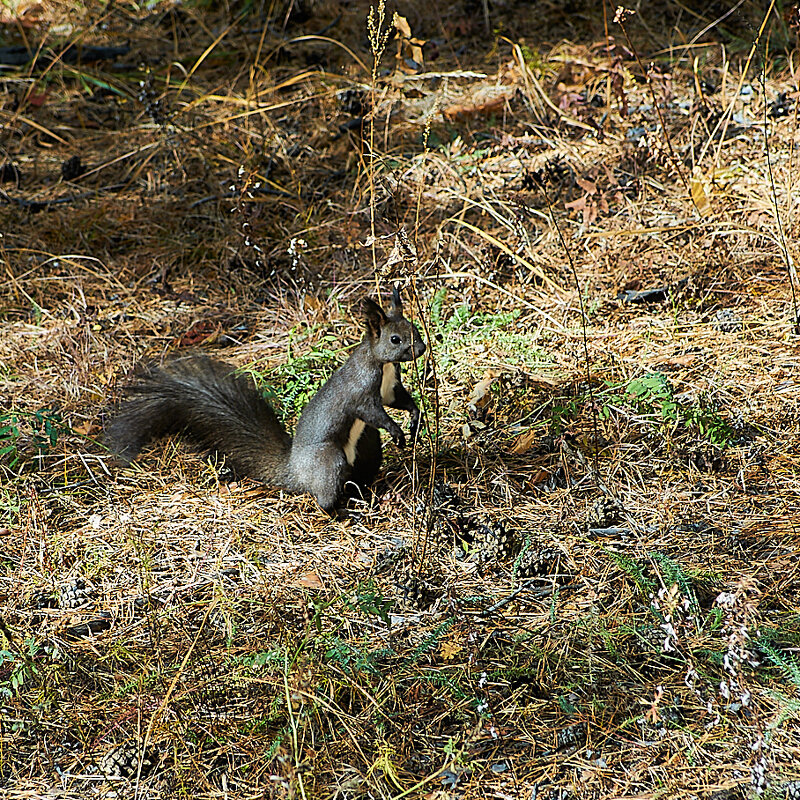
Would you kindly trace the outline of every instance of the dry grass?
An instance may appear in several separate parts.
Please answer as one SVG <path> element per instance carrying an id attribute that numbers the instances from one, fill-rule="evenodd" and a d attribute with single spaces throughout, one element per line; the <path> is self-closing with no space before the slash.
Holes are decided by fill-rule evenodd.
<path id="1" fill-rule="evenodd" d="M 797 32 L 770 18 L 748 73 L 743 72 L 762 12 L 747 3 L 721 25 L 667 1 L 624 23 L 643 62 L 661 65 L 648 84 L 607 8 L 617 59 L 607 57 L 602 5 L 464 2 L 404 11 L 423 48 L 426 72 L 403 71 L 414 43 L 391 40 L 373 77 L 364 4 L 15 4 L 0 20 L 13 43 L 44 43 L 41 62 L 6 72 L 1 86 L 0 323 L 0 764 L 0 789 L 9 797 L 326 797 L 673 798 L 797 797 L 800 792 L 800 572 L 800 361 L 789 272 L 799 235 L 796 82 L 785 56 Z M 411 381 L 426 407 L 427 427 L 413 454 L 392 449 L 376 493 L 346 520 L 328 521 L 310 499 L 220 480 L 218 470 L 174 440 L 157 444 L 133 468 L 119 469 L 102 446 L 102 426 L 118 387 L 139 359 L 194 346 L 256 370 L 274 386 L 289 420 L 356 339 L 357 300 L 402 280 L 431 345 L 427 363 Z M 110 61 L 71 62 L 63 49 L 70 43 L 131 47 Z M 624 302 L 622 293 L 661 289 L 649 302 Z M 770 42 L 764 87 L 757 77 L 766 40 Z M 587 375 L 578 280 L 586 317 Z"/>

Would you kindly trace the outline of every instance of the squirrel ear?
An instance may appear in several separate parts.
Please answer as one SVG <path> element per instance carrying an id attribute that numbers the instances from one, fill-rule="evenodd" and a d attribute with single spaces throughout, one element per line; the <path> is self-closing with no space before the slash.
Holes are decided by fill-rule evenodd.
<path id="1" fill-rule="evenodd" d="M 399 284 L 394 284 L 392 295 L 392 300 L 390 312 L 390 316 L 395 317 L 402 316 L 403 308 L 399 290 Z"/>
<path id="2" fill-rule="evenodd" d="M 387 321 L 386 315 L 382 308 L 370 298 L 363 298 L 362 305 L 367 331 L 376 338 L 380 336 L 380 331 Z"/>

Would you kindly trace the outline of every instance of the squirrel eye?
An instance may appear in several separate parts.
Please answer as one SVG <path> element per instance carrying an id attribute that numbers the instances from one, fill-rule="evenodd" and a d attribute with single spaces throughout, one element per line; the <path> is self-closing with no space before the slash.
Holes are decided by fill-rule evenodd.
<path id="1" fill-rule="evenodd" d="M 401 338 L 400 336 L 395 334 L 391 336 L 391 340 L 390 338 L 391 343 L 396 345 L 401 343 Z"/>

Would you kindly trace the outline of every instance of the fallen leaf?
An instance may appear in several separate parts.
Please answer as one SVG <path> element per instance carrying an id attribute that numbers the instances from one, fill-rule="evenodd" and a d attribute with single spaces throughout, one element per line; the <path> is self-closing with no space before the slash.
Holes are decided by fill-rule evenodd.
<path id="1" fill-rule="evenodd" d="M 492 384 L 499 374 L 499 373 L 493 370 L 488 370 L 480 381 L 476 384 L 471 393 L 468 402 L 468 408 L 473 411 L 483 407 L 489 402 L 490 396 L 489 392 Z"/>
<path id="2" fill-rule="evenodd" d="M 683 366 L 692 364 L 698 361 L 701 355 L 697 353 L 678 355 L 657 360 L 654 364 L 656 366 Z"/>
<path id="3" fill-rule="evenodd" d="M 593 195 L 597 193 L 597 185 L 593 182 L 584 178 L 576 177 L 576 183 L 589 194 Z"/>
<path id="4" fill-rule="evenodd" d="M 393 16 L 393 25 L 403 38 L 410 39 L 411 37 L 411 29 L 409 24 L 407 18 L 400 15 L 395 12 Z"/>
<path id="5" fill-rule="evenodd" d="M 452 660 L 457 656 L 458 656 L 462 649 L 461 645 L 456 641 L 443 641 L 440 650 L 443 658 L 448 661 Z"/>
<path id="6" fill-rule="evenodd" d="M 532 476 L 531 480 L 531 484 L 534 485 L 545 482 L 551 477 L 551 473 L 547 469 L 541 468 Z"/>
<path id="7" fill-rule="evenodd" d="M 690 189 L 693 202 L 699 214 L 703 217 L 708 216 L 711 212 L 711 207 L 706 188 L 706 182 L 704 174 L 699 166 L 695 166 L 690 179 Z"/>
<path id="8" fill-rule="evenodd" d="M 515 454 L 523 454 L 532 449 L 538 438 L 538 434 L 532 429 L 531 429 L 518 436 L 511 447 L 511 452 Z"/>
<path id="9" fill-rule="evenodd" d="M 412 37 L 411 29 L 409 24 L 407 18 L 400 15 L 395 12 L 393 16 L 393 24 L 397 32 L 398 45 L 397 60 L 405 65 L 413 72 L 418 72 L 423 68 L 424 60 L 422 48 L 426 41 L 418 38 Z M 403 50 L 407 47 L 411 52 L 411 58 L 402 59 Z"/>
<path id="10" fill-rule="evenodd" d="M 324 308 L 324 303 L 320 299 L 309 294 L 306 294 L 303 299 L 303 303 L 304 307 L 310 310 L 319 311 Z"/>
<path id="11" fill-rule="evenodd" d="M 221 332 L 221 328 L 219 324 L 209 320 L 202 320 L 197 322 L 187 331 L 181 336 L 178 342 L 178 347 L 193 347 L 202 343 L 207 344 L 214 342 L 219 336 Z"/>
<path id="12" fill-rule="evenodd" d="M 301 576 L 294 584 L 296 586 L 300 586 L 308 588 L 320 589 L 325 588 L 318 574 L 312 571 Z"/>

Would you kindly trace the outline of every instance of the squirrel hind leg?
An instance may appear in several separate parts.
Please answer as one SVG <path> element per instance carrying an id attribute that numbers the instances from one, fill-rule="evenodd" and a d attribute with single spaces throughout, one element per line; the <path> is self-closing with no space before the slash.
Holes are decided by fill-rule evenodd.
<path id="1" fill-rule="evenodd" d="M 342 495 L 344 485 L 349 476 L 350 469 L 342 449 L 334 443 L 327 443 L 321 446 L 309 447 L 293 447 L 288 468 L 290 488 L 294 490 L 313 494 L 324 511 L 333 515 Z"/>

